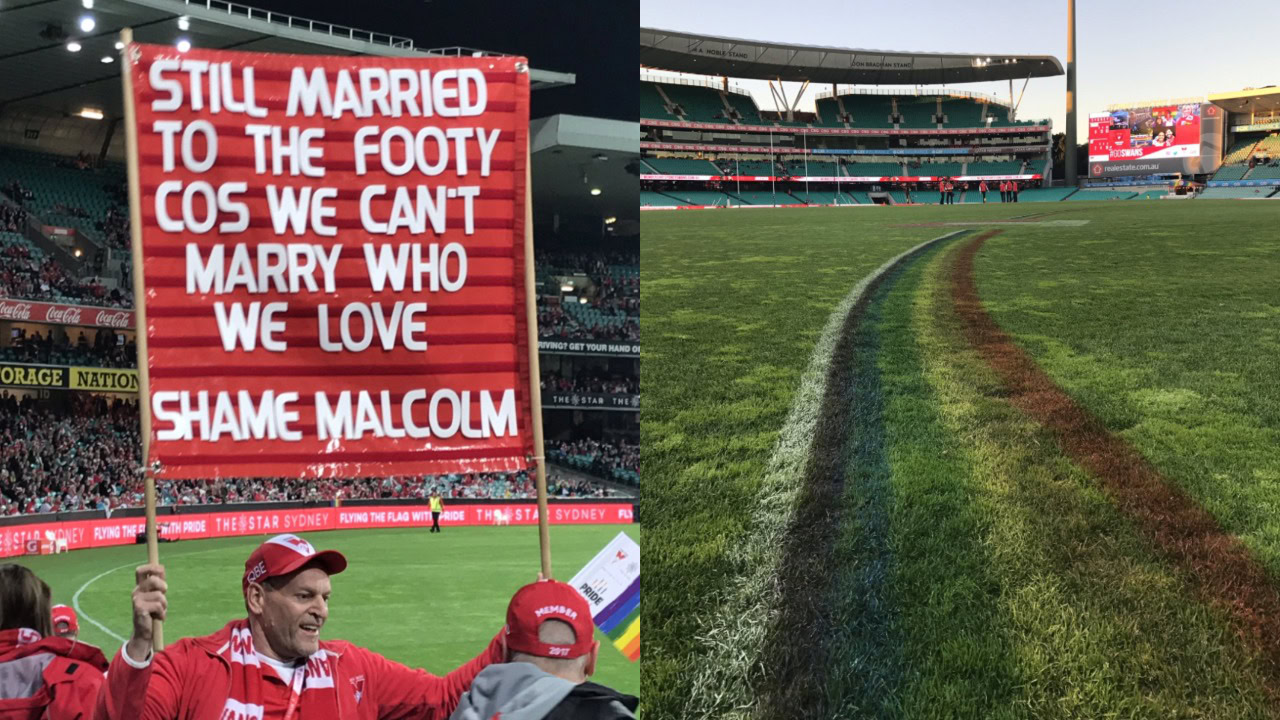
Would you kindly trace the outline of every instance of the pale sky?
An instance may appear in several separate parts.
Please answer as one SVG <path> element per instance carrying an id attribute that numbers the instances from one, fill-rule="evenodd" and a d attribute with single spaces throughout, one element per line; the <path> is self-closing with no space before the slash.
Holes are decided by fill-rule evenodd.
<path id="1" fill-rule="evenodd" d="M 1125 2 L 1121 0 L 1077 0 L 1077 84 L 1078 142 L 1086 142 L 1088 113 L 1105 111 L 1108 105 L 1171 98 L 1187 98 L 1280 84 L 1280 62 L 1275 55 L 1280 39 L 1280 0 L 1166 0 L 1160 3 Z M 886 50 L 960 53 L 980 55 L 1049 54 L 1066 64 L 1066 0 L 1000 0 L 991 3 L 968 0 L 827 0 L 820 2 L 782 2 L 770 0 L 641 0 L 641 27 L 775 42 Z M 1065 129 L 1065 76 L 1030 80 L 1017 115 L 1023 119 L 1051 118 L 1056 133 Z M 958 84 L 947 87 L 992 94 L 1007 102 L 1010 88 L 1006 82 Z M 776 107 L 765 82 L 744 83 L 764 110 Z M 812 87 L 800 109 L 812 109 Z M 1021 91 L 1022 82 L 1015 81 L 1014 97 Z M 789 95 L 800 86 L 788 84 Z"/>

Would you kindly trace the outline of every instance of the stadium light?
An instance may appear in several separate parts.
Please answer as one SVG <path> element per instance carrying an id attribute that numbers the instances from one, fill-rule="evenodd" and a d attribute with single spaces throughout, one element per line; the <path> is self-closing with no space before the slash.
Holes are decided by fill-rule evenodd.
<path id="1" fill-rule="evenodd" d="M 575 289 L 573 284 L 562 284 L 560 288 L 561 292 L 565 292 L 566 293 L 571 292 Z"/>
<path id="2" fill-rule="evenodd" d="M 94 0 L 82 0 L 82 4 L 85 9 L 92 9 L 94 6 Z"/>
<path id="3" fill-rule="evenodd" d="M 100 61 L 104 64 L 109 64 L 115 61 L 112 56 L 107 55 L 102 57 Z"/>
<path id="4" fill-rule="evenodd" d="M 77 114 L 77 116 L 88 119 L 100 120 L 103 119 L 104 115 L 102 111 L 94 108 L 84 107 Z"/>
<path id="5" fill-rule="evenodd" d="M 76 248 L 74 251 L 74 256 L 78 258 L 82 256 L 83 254 L 82 250 L 80 248 Z"/>
<path id="6" fill-rule="evenodd" d="M 81 49 L 81 44 L 75 41 L 67 42 L 66 49 L 71 52 L 79 52 Z"/>
<path id="7" fill-rule="evenodd" d="M 593 196 L 597 196 L 601 194 L 602 190 L 599 188 L 594 187 L 590 189 L 590 194 Z"/>
<path id="8" fill-rule="evenodd" d="M 186 15 L 178 18 L 177 23 L 180 30 L 185 31 L 189 30 L 190 22 L 189 24 L 189 19 Z"/>
<path id="9" fill-rule="evenodd" d="M 176 44 L 177 50 L 184 53 L 190 50 L 192 44 L 186 39 L 184 38 L 179 40 Z"/>
<path id="10" fill-rule="evenodd" d="M 81 31 L 87 33 L 92 31 L 95 27 L 96 23 L 93 17 L 89 15 L 85 15 L 80 18 L 79 23 L 79 27 Z"/>
<path id="11" fill-rule="evenodd" d="M 115 42 L 114 46 L 116 50 L 121 50 L 125 47 L 124 46 L 123 42 L 119 41 Z"/>
<path id="12" fill-rule="evenodd" d="M 606 225 L 610 225 L 615 224 L 617 220 L 616 216 L 605 217 L 604 222 Z"/>

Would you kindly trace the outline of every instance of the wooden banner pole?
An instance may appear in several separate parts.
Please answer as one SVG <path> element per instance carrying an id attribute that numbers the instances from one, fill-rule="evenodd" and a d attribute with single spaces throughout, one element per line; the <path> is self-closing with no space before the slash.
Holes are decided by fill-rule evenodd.
<path id="1" fill-rule="evenodd" d="M 147 341 L 148 330 L 144 294 L 144 271 L 142 249 L 142 227 L 141 198 L 138 157 L 138 136 L 131 70 L 132 29 L 127 27 L 121 30 L 120 39 L 124 46 L 121 55 L 124 104 L 133 279 L 136 326 L 137 367 L 139 383 L 139 409 L 141 425 L 141 454 L 145 487 L 145 509 L 148 564 L 159 563 L 156 511 L 157 502 L 154 470 L 148 465 L 151 436 L 151 422 Z M 157 653 L 164 648 L 161 620 L 153 620 L 153 648 Z"/>
<path id="2" fill-rule="evenodd" d="M 545 449 L 543 432 L 539 353 L 538 348 L 538 327 L 536 275 L 534 253 L 531 177 L 531 152 L 526 147 L 524 242 L 527 325 L 529 359 L 531 414 L 535 461 L 541 567 L 542 575 L 548 579 L 552 578 L 549 531 L 549 515 L 547 495 Z"/>

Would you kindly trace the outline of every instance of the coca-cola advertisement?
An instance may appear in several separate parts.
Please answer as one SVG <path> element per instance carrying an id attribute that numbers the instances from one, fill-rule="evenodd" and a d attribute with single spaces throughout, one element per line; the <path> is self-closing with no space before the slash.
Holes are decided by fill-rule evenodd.
<path id="1" fill-rule="evenodd" d="M 0 298 L 0 320 L 40 322 L 54 324 L 112 328 L 116 329 L 131 329 L 135 326 L 134 314 L 132 310 L 101 308 L 97 307 L 46 303 Z"/>

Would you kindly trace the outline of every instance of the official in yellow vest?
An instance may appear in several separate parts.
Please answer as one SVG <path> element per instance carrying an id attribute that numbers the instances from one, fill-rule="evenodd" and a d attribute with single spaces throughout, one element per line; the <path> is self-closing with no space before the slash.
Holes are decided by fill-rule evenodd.
<path id="1" fill-rule="evenodd" d="M 430 532 L 440 532 L 439 518 L 443 510 L 443 506 L 442 499 L 438 491 L 433 490 L 430 499 L 430 508 L 432 516 L 433 524 Z"/>

